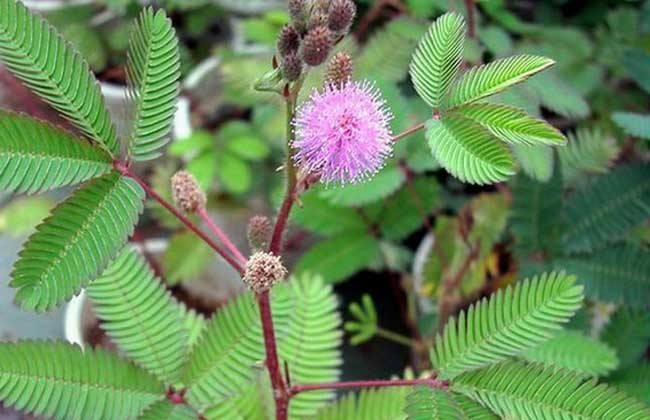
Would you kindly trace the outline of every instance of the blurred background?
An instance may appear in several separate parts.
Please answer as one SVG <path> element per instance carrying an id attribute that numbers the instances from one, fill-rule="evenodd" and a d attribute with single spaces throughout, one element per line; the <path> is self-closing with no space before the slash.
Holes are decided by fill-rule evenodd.
<path id="1" fill-rule="evenodd" d="M 558 152 L 544 146 L 515 148 L 521 174 L 510 183 L 482 188 L 462 184 L 437 167 L 420 132 L 398 143 L 394 159 L 369 183 L 351 187 L 315 187 L 302 197 L 302 207 L 295 209 L 285 243 L 293 272 L 317 272 L 336 287 L 346 320 L 354 318 L 344 309 L 367 293 L 378 310 L 381 329 L 399 335 L 397 339 L 375 331 L 379 338 L 346 346 L 344 371 L 352 378 L 402 374 L 404 365 L 419 362 L 418 343 L 431 337 L 440 321 L 439 294 L 440 279 L 453 275 L 462 276 L 462 290 L 453 305 L 456 309 L 509 283 L 549 267 L 570 267 L 594 277 L 594 300 L 574 327 L 615 347 L 627 346 L 608 321 L 615 316 L 646 327 L 633 331 L 635 351 L 620 366 L 630 366 L 646 358 L 650 334 L 650 269 L 648 209 L 616 241 L 634 249 L 639 262 L 618 268 L 635 272 L 634 288 L 625 288 L 626 275 L 599 271 L 593 261 L 622 261 L 604 251 L 590 250 L 576 254 L 555 245 L 566 226 L 559 210 L 572 192 L 587 188 L 591 179 L 604 176 L 635 163 L 649 161 L 650 124 L 650 1 L 617 0 L 474 1 L 452 0 L 360 0 L 352 35 L 336 46 L 354 56 L 355 78 L 376 80 L 395 116 L 392 129 L 397 133 L 425 119 L 431 111 L 414 93 L 408 79 L 408 64 L 417 42 L 434 18 L 451 9 L 465 15 L 470 28 L 464 54 L 467 66 L 518 53 L 540 54 L 556 59 L 557 65 L 497 99 L 546 119 L 569 137 L 569 145 Z M 255 214 L 272 214 L 282 194 L 283 178 L 276 171 L 284 156 L 284 109 L 277 95 L 256 93 L 251 87 L 255 79 L 270 69 L 278 32 L 289 19 L 283 0 L 35 0 L 23 2 L 46 18 L 87 60 L 97 77 L 116 123 L 127 121 L 124 65 L 131 21 L 145 2 L 167 9 L 181 41 L 182 91 L 173 126 L 173 140 L 163 158 L 137 168 L 164 196 L 170 196 L 169 179 L 179 167 L 190 170 L 209 194 L 210 212 L 241 247 L 248 249 L 245 234 L 248 220 Z M 21 311 L 12 304 L 14 292 L 7 284 L 12 265 L 23 241 L 67 191 L 35 196 L 0 196 L 0 335 L 4 339 L 65 337 L 110 347 L 82 297 L 66 309 L 38 315 Z M 237 275 L 152 202 L 133 237 L 176 296 L 204 314 L 210 314 L 243 289 Z M 0 107 L 26 113 L 70 128 L 68 124 L 0 66 Z M 314 69 L 306 82 L 305 95 L 322 85 L 322 70 Z M 647 200 L 650 189 L 645 183 L 639 200 Z M 617 310 L 621 301 L 630 306 L 630 313 Z M 522 218 L 521 213 L 533 211 L 539 218 Z M 5 418 L 20 418 L 8 412 Z"/>

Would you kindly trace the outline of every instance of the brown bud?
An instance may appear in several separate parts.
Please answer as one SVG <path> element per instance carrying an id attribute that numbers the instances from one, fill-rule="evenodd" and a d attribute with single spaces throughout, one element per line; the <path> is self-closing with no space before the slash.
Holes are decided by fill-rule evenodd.
<path id="1" fill-rule="evenodd" d="M 329 18 L 327 13 L 319 11 L 316 11 L 311 14 L 306 28 L 310 30 L 319 27 L 327 27 Z"/>
<path id="2" fill-rule="evenodd" d="M 349 28 L 356 14 L 356 6 L 352 0 L 333 0 L 329 10 L 328 25 L 331 30 L 335 32 L 346 32 Z"/>
<path id="3" fill-rule="evenodd" d="M 205 206 L 207 199 L 193 175 L 186 171 L 178 171 L 171 179 L 171 183 L 173 199 L 177 206 L 187 213 L 193 213 L 198 209 Z"/>
<path id="4" fill-rule="evenodd" d="M 352 78 L 353 68 L 353 64 L 351 56 L 344 52 L 338 52 L 329 60 L 326 76 L 326 83 L 340 87 L 350 80 Z"/>
<path id="5" fill-rule="evenodd" d="M 308 6 L 306 0 L 289 0 L 288 5 L 289 14 L 291 18 L 292 22 L 296 23 L 299 22 L 304 22 L 305 18 L 308 13 Z"/>
<path id="6" fill-rule="evenodd" d="M 252 249 L 257 250 L 266 248 L 269 244 L 270 239 L 272 232 L 272 224 L 268 217 L 264 216 L 255 216 L 250 219 L 247 230 L 247 235 L 249 243 Z"/>
<path id="7" fill-rule="evenodd" d="M 285 25 L 282 29 L 278 38 L 277 47 L 279 53 L 283 57 L 291 53 L 295 53 L 298 49 L 300 45 L 300 36 L 294 27 L 290 25 Z"/>
<path id="8" fill-rule="evenodd" d="M 332 46 L 332 32 L 326 27 L 321 26 L 310 30 L 304 38 L 302 54 L 305 63 L 312 66 L 317 66 L 323 63 L 327 58 Z"/>
<path id="9" fill-rule="evenodd" d="M 244 283 L 254 292 L 258 294 L 268 291 L 271 287 L 284 279 L 288 273 L 286 269 L 282 263 L 281 258 L 270 253 L 260 251 L 253 254 L 247 261 L 243 278 Z"/>
<path id="10" fill-rule="evenodd" d="M 302 72 L 303 64 L 301 58 L 296 53 L 292 53 L 285 56 L 282 63 L 282 69 L 283 77 L 288 81 L 296 81 L 300 76 Z"/>

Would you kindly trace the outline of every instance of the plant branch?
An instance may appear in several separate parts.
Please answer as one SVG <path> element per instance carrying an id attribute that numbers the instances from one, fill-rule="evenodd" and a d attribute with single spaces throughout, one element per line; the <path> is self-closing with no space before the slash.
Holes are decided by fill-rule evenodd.
<path id="1" fill-rule="evenodd" d="M 392 142 L 396 142 L 405 137 L 421 130 L 425 128 L 425 124 L 424 122 L 416 125 L 392 137 Z"/>
<path id="2" fill-rule="evenodd" d="M 397 333 L 378 327 L 376 330 L 376 335 L 387 340 L 403 345 L 407 347 L 412 348 L 414 344 L 413 340 L 407 337 Z"/>
<path id="3" fill-rule="evenodd" d="M 459 288 L 462 281 L 470 267 L 472 262 L 478 257 L 479 251 L 479 245 L 472 245 L 461 266 L 454 276 L 449 277 L 444 280 L 441 286 L 440 306 L 438 324 L 438 330 L 441 331 L 454 310 L 456 304 L 454 300 L 454 292 Z"/>
<path id="4" fill-rule="evenodd" d="M 197 214 L 208 227 L 219 239 L 226 248 L 239 262 L 243 266 L 245 266 L 247 259 L 241 252 L 232 242 L 230 239 L 216 223 L 212 219 L 204 206 L 200 206 L 197 210 Z"/>
<path id="5" fill-rule="evenodd" d="M 474 5 L 474 0 L 466 0 L 464 1 L 467 14 L 468 30 L 468 38 L 474 38 L 476 34 L 476 23 Z"/>
<path id="6" fill-rule="evenodd" d="M 298 384 L 291 387 L 290 394 L 292 397 L 299 393 L 309 391 L 329 389 L 371 388 L 424 385 L 437 389 L 447 389 L 450 384 L 446 381 L 439 380 L 434 377 L 429 378 L 394 380 L 369 380 L 342 382 L 315 384 L 306 384 L 302 385 Z"/>
<path id="7" fill-rule="evenodd" d="M 135 174 L 131 172 L 129 168 L 122 163 L 116 161 L 113 165 L 115 169 L 123 175 L 132 179 L 140 185 L 150 197 L 156 201 L 172 214 L 180 221 L 191 231 L 195 234 L 220 255 L 242 276 L 244 271 L 242 266 L 236 259 L 223 249 L 198 227 L 186 216 L 179 210 L 163 198 L 144 181 Z"/>

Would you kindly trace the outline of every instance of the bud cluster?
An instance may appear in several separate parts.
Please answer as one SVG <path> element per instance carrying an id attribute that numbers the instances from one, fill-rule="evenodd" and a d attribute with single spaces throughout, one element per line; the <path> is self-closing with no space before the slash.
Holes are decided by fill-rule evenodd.
<path id="1" fill-rule="evenodd" d="M 171 177 L 171 186 L 174 203 L 187 213 L 194 213 L 200 208 L 205 206 L 207 199 L 193 175 L 186 171 L 179 171 Z"/>
<path id="2" fill-rule="evenodd" d="M 284 279 L 288 273 L 282 262 L 280 257 L 270 253 L 260 251 L 253 254 L 247 262 L 243 279 L 244 283 L 254 292 L 258 294 L 268 291 L 271 287 Z"/>
<path id="3" fill-rule="evenodd" d="M 336 41 L 348 32 L 356 13 L 356 7 L 353 0 L 289 0 L 288 6 L 291 23 L 285 26 L 280 33 L 277 45 L 277 49 L 280 57 L 282 73 L 285 79 L 290 82 L 298 79 L 302 73 L 305 64 L 311 66 L 318 66 L 326 61 Z M 345 73 L 345 68 L 338 73 Z"/>
<path id="4" fill-rule="evenodd" d="M 270 239 L 272 232 L 272 224 L 268 217 L 259 215 L 251 218 L 248 225 L 247 234 L 249 244 L 253 250 L 260 250 L 266 248 L 269 244 Z"/>

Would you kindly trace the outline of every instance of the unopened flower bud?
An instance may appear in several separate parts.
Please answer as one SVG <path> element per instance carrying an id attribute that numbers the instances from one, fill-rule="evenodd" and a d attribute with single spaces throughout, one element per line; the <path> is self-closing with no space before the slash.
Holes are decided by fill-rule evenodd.
<path id="1" fill-rule="evenodd" d="M 297 23 L 304 22 L 306 16 L 307 16 L 308 12 L 307 7 L 308 9 L 307 0 L 289 0 L 288 5 L 289 14 L 293 23 Z"/>
<path id="2" fill-rule="evenodd" d="M 207 200 L 205 194 L 201 189 L 198 182 L 193 175 L 186 171 L 178 171 L 171 179 L 172 194 L 174 201 L 178 207 L 188 213 L 192 213 L 200 208 L 205 206 Z"/>
<path id="3" fill-rule="evenodd" d="M 294 27 L 290 25 L 285 25 L 282 29 L 278 38 L 277 48 L 279 53 L 283 57 L 291 53 L 295 53 L 298 49 L 300 45 L 300 37 L 298 33 Z"/>
<path id="4" fill-rule="evenodd" d="M 249 243 L 252 249 L 257 250 L 263 249 L 268 246 L 272 232 L 272 224 L 268 217 L 264 216 L 255 216 L 250 219 L 247 230 L 247 235 Z"/>
<path id="5" fill-rule="evenodd" d="M 282 262 L 280 257 L 270 253 L 260 251 L 253 254 L 247 261 L 243 278 L 244 283 L 254 292 L 258 294 L 268 291 L 271 287 L 284 279 L 288 273 Z"/>
<path id="6" fill-rule="evenodd" d="M 323 26 L 324 27 L 328 27 L 328 18 L 329 20 L 328 14 L 320 11 L 316 11 L 311 14 L 307 25 L 307 29 L 309 30 Z"/>
<path id="7" fill-rule="evenodd" d="M 339 52 L 332 57 L 329 62 L 326 74 L 326 83 L 340 87 L 346 83 L 352 78 L 353 68 L 353 64 L 351 56 L 344 52 Z"/>
<path id="8" fill-rule="evenodd" d="M 356 13 L 356 7 L 353 1 L 349 0 L 333 0 L 329 10 L 328 25 L 331 30 L 335 32 L 346 32 L 352 23 Z"/>
<path id="9" fill-rule="evenodd" d="M 282 63 L 282 70 L 283 76 L 286 80 L 291 82 L 298 80 L 302 72 L 303 64 L 301 59 L 297 53 L 292 53 L 285 56 Z"/>
<path id="10" fill-rule="evenodd" d="M 303 43 L 303 47 L 302 56 L 306 64 L 313 66 L 317 66 L 323 63 L 327 58 L 332 46 L 332 32 L 327 27 L 321 26 L 309 31 L 305 37 Z"/>

